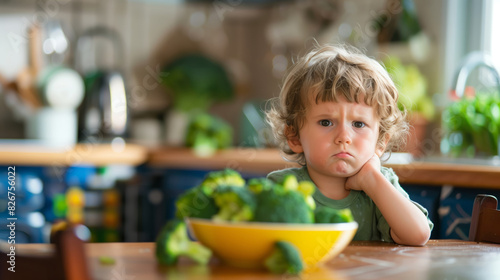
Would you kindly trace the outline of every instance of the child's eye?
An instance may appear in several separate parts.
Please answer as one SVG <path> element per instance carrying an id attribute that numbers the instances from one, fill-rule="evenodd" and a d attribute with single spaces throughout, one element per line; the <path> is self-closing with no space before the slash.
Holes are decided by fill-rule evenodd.
<path id="1" fill-rule="evenodd" d="M 319 123 L 321 126 L 326 126 L 324 127 L 330 126 L 332 125 L 331 121 L 324 119 L 326 120 L 320 120 Z"/>
<path id="2" fill-rule="evenodd" d="M 357 128 L 362 128 L 366 125 L 362 122 L 358 121 L 354 121 L 353 124 L 354 127 Z"/>

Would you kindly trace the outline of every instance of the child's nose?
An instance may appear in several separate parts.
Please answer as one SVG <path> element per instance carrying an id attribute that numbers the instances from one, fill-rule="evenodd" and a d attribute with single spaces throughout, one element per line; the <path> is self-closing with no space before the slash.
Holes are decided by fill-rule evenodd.
<path id="1" fill-rule="evenodd" d="M 338 144 L 351 144 L 352 141 L 350 136 L 348 127 L 345 126 L 347 125 L 339 125 L 338 129 L 338 133 L 335 139 L 335 143 Z"/>

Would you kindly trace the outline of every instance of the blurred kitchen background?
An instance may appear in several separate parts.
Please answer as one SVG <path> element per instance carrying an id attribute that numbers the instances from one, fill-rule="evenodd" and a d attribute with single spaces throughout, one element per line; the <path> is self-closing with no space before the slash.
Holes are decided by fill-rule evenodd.
<path id="1" fill-rule="evenodd" d="M 359 48 L 385 65 L 397 84 L 402 96 L 401 102 L 409 111 L 414 131 L 406 151 L 396 151 L 391 159 L 406 161 L 410 158 L 452 162 L 459 158 L 464 161 L 498 166 L 500 119 L 499 85 L 500 41 L 495 32 L 500 26 L 500 0 L 360 0 L 356 1 L 340 0 L 184 0 L 0 0 L 0 146 L 20 145 L 49 150 L 68 150 L 81 143 L 100 143 L 123 149 L 126 142 L 153 150 L 159 147 L 189 146 L 199 157 L 209 157 L 219 149 L 235 147 L 273 148 L 275 144 L 263 119 L 267 99 L 278 96 L 283 76 L 296 58 L 318 43 L 345 43 Z M 32 163 L 28 160 L 19 183 L 18 212 L 26 216 L 25 242 L 47 242 L 47 225 L 60 218 L 71 217 L 91 228 L 93 241 L 151 241 L 161 224 L 173 215 L 172 204 L 178 194 L 201 180 L 208 170 L 151 167 L 146 164 L 64 164 L 64 170 L 60 175 L 46 164 Z M 421 186 L 408 186 L 432 212 L 433 217 L 439 220 L 433 238 L 466 238 L 469 210 L 462 207 L 463 197 L 472 197 L 479 190 L 440 188 Z M 264 175 L 243 169 L 247 176 Z M 0 202 L 3 211 L 1 201 L 7 196 L 2 185 Z M 456 222 L 457 217 L 466 219 L 464 223 Z M 4 166 L 9 166 L 9 159 L 3 159 Z"/>
<path id="2" fill-rule="evenodd" d="M 1 27 L 0 54 L 0 74 L 8 81 L 18 81 L 29 64 L 29 27 L 34 24 L 40 24 L 40 39 L 32 53 L 39 60 L 37 80 L 47 68 L 62 66 L 75 70 L 88 79 L 89 72 L 119 70 L 126 87 L 128 112 L 127 138 L 160 145 L 166 140 L 164 123 L 167 112 L 173 108 L 173 95 L 161 82 L 161 72 L 177 58 L 189 54 L 199 54 L 224 67 L 233 87 L 220 102 L 214 101 L 209 112 L 229 122 L 234 130 L 234 145 L 246 144 L 239 122 L 245 104 L 262 101 L 277 96 L 284 73 L 296 57 L 312 47 L 313 43 L 346 43 L 354 45 L 382 62 L 391 56 L 399 58 L 404 64 L 415 66 L 423 76 L 422 83 L 426 85 L 425 94 L 431 99 L 436 111 L 441 112 L 450 101 L 449 90 L 454 89 L 459 66 L 466 54 L 478 50 L 491 54 L 497 62 L 493 32 L 495 1 L 385 1 L 350 1 L 332 0 L 298 1 L 134 1 L 114 0 L 106 1 L 48 0 L 44 1 L 26 0 L 16 1 L 2 0 L 0 14 Z M 0 139 L 30 138 L 26 121 L 33 113 L 33 106 L 23 98 L 4 89 L 0 101 Z M 78 86 L 73 94 L 78 101 Z"/>

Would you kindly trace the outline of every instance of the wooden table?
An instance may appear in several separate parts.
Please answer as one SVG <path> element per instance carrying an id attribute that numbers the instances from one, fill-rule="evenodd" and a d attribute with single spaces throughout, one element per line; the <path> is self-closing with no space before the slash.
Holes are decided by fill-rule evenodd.
<path id="1" fill-rule="evenodd" d="M 349 246 L 338 256 L 321 266 L 303 273 L 300 277 L 295 277 L 270 274 L 262 270 L 250 270 L 231 268 L 213 259 L 208 266 L 196 265 L 186 259 L 181 259 L 178 265 L 171 267 L 162 267 L 157 264 L 154 254 L 154 243 L 97 243 L 85 244 L 91 270 L 95 280 L 190 279 L 344 279 L 475 279 L 500 279 L 500 245 L 454 240 L 430 240 L 426 246 L 420 247 L 402 246 L 378 242 L 354 242 Z M 53 250 L 52 245 L 48 244 L 19 244 L 16 249 L 18 254 L 45 254 Z M 108 256 L 115 259 L 115 264 L 109 265 L 101 264 L 98 259 L 103 256 Z M 21 263 L 16 263 L 16 270 L 29 269 Z"/>

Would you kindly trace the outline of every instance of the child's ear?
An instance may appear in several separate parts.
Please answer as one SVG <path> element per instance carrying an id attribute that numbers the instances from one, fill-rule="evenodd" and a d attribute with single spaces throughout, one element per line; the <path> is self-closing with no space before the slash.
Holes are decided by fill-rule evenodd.
<path id="1" fill-rule="evenodd" d="M 292 151 L 298 154 L 302 153 L 303 151 L 303 147 L 302 147 L 300 139 L 298 135 L 292 127 L 288 126 L 285 129 L 285 133 L 287 140 L 288 145 Z"/>

